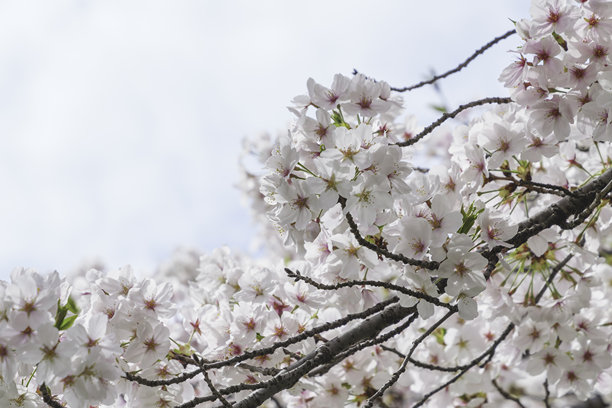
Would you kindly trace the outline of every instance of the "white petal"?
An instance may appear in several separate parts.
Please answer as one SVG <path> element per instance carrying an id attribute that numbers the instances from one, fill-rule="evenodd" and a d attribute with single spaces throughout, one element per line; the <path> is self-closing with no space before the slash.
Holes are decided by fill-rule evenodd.
<path id="1" fill-rule="evenodd" d="M 477 304 L 475 300 L 471 298 L 467 297 L 461 297 L 457 304 L 459 311 L 459 316 L 465 320 L 472 320 L 478 316 Z"/>

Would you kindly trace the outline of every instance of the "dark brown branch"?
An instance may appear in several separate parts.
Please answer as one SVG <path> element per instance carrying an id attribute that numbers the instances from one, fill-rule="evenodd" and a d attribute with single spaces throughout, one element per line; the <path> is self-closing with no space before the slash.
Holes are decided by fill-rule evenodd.
<path id="1" fill-rule="evenodd" d="M 520 186 L 527 187 L 533 189 L 534 191 L 560 195 L 563 196 L 576 196 L 575 193 L 561 186 L 551 184 L 541 183 L 531 181 L 519 180 L 511 180 Z M 536 188 L 542 189 L 537 191 Z"/>
<path id="2" fill-rule="evenodd" d="M 276 376 L 264 383 L 265 387 L 252 393 L 243 400 L 234 405 L 234 408 L 253 408 L 257 407 L 272 396 L 285 389 L 292 387 L 301 378 L 314 369 L 331 361 L 336 355 L 350 347 L 366 339 L 374 337 L 381 331 L 390 325 L 398 322 L 410 314 L 414 312 L 414 308 L 405 308 L 399 305 L 394 305 L 370 317 L 355 327 L 333 339 L 321 344 L 312 352 L 283 370 Z"/>
<path id="3" fill-rule="evenodd" d="M 402 359 L 403 359 L 407 356 L 398 350 L 392 347 L 391 347 L 384 345 L 380 345 L 381 349 L 382 349 L 396 355 L 398 357 Z"/>
<path id="4" fill-rule="evenodd" d="M 415 291 L 402 286 L 397 285 L 387 282 L 367 280 L 359 281 L 353 281 L 355 280 L 341 282 L 331 285 L 320 283 L 308 277 L 301 275 L 298 271 L 294 272 L 287 268 L 284 269 L 288 276 L 297 280 L 301 280 L 321 290 L 336 290 L 345 287 L 367 286 L 380 287 L 390 290 L 395 291 L 420 299 L 424 300 L 437 306 L 443 307 L 449 310 L 458 311 L 457 306 L 442 302 L 439 299 L 421 292 Z"/>
<path id="5" fill-rule="evenodd" d="M 232 408 L 231 404 L 221 395 L 214 385 L 210 379 L 207 371 L 204 371 L 204 379 L 212 393 L 223 405 L 226 408 Z"/>
<path id="6" fill-rule="evenodd" d="M 239 367 L 247 370 L 265 375 L 272 376 L 277 374 L 281 370 L 273 367 L 265 368 L 267 367 L 259 367 L 255 366 L 245 363 L 239 363 L 238 366 Z"/>
<path id="7" fill-rule="evenodd" d="M 152 387 L 162 386 L 174 384 L 178 384 L 186 381 L 194 377 L 203 372 L 203 370 L 199 368 L 199 369 L 179 375 L 170 379 L 156 380 L 150 380 L 132 373 L 124 372 L 123 377 L 128 380 L 133 381 L 141 385 Z"/>
<path id="8" fill-rule="evenodd" d="M 460 378 L 468 371 L 472 368 L 480 363 L 484 359 L 488 356 L 490 358 L 494 355 L 495 351 L 499 345 L 510 333 L 514 329 L 515 325 L 511 322 L 506 328 L 500 337 L 494 342 L 492 346 L 483 353 L 469 363 L 467 367 L 459 372 L 459 373 L 446 382 L 435 389 L 424 395 L 422 399 L 412 408 L 416 408 L 422 406 L 429 398 L 458 380 Z"/>
<path id="9" fill-rule="evenodd" d="M 378 390 L 369 398 L 364 408 L 371 408 L 376 400 L 382 397 L 385 391 L 398 381 L 400 377 L 405 371 L 410 358 L 418 346 L 420 344 L 444 322 L 456 312 L 450 311 L 437 321 L 431 326 L 420 336 L 413 343 L 411 348 L 399 369 L 395 371 L 390 379 Z"/>
<path id="10" fill-rule="evenodd" d="M 246 390 L 255 390 L 263 388 L 265 386 L 261 383 L 253 384 L 248 384 L 242 383 L 242 384 L 231 386 L 218 390 L 219 394 L 226 395 L 235 393 Z M 213 401 L 217 400 L 217 397 L 213 395 L 207 395 L 209 396 L 197 397 L 193 398 L 193 399 L 173 408 L 193 408 L 197 407 L 201 403 Z"/>
<path id="11" fill-rule="evenodd" d="M 486 182 L 495 181 L 506 181 L 511 182 L 503 186 L 505 187 L 511 184 L 522 187 L 525 187 L 527 191 L 532 191 L 547 194 L 553 194 L 561 197 L 570 196 L 575 196 L 575 193 L 561 186 L 556 185 L 523 180 L 524 179 L 516 179 L 510 176 L 506 177 L 501 177 L 490 174 L 486 181 Z M 503 170 L 490 170 L 490 172 L 495 171 L 505 171 Z"/>
<path id="12" fill-rule="evenodd" d="M 427 269 L 432 270 L 438 269 L 440 263 L 432 261 L 424 261 L 412 259 L 399 254 L 392 253 L 386 249 L 372 243 L 363 238 L 359 232 L 358 227 L 351 214 L 347 212 L 346 217 L 348 223 L 351 231 L 357 240 L 359 244 L 374 251 L 378 254 L 402 263 Z M 345 205 L 344 198 L 340 200 L 343 209 Z"/>
<path id="13" fill-rule="evenodd" d="M 124 377 L 129 380 L 150 387 L 180 383 L 192 378 L 206 370 L 216 368 L 233 365 L 252 358 L 259 356 L 273 353 L 277 349 L 286 347 L 314 336 L 319 333 L 331 330 L 344 325 L 354 320 L 363 319 L 379 312 L 389 305 L 399 301 L 398 297 L 394 297 L 385 300 L 362 312 L 350 314 L 338 320 L 321 325 L 268 347 L 263 348 L 244 353 L 231 359 L 209 363 L 202 363 L 198 369 L 171 379 L 157 380 L 149 380 L 128 372 L 124 373 Z"/>
<path id="14" fill-rule="evenodd" d="M 428 80 L 419 82 L 420 83 L 406 87 L 398 88 L 392 87 L 391 90 L 399 92 L 404 92 L 413 90 L 429 84 L 432 84 L 437 81 L 459 71 L 464 68 L 472 61 L 480 55 L 484 53 L 487 49 L 491 47 L 500 41 L 510 36 L 516 32 L 514 29 L 512 29 L 501 35 L 495 38 L 477 50 L 463 62 L 456 67 L 442 74 L 434 76 L 434 77 Z"/>
<path id="15" fill-rule="evenodd" d="M 567 220 L 563 226 L 562 224 L 562 229 L 572 229 L 581 224 L 585 221 L 588 216 L 590 216 L 594 209 L 600 204 L 602 199 L 612 190 L 612 180 L 600 191 L 598 191 L 591 203 L 591 204 L 578 214 L 576 214 L 574 219 L 568 223 Z"/>
<path id="16" fill-rule="evenodd" d="M 310 376 L 322 375 L 329 371 L 332 367 L 351 355 L 368 347 L 380 344 L 401 333 L 413 323 L 419 315 L 415 311 L 406 321 L 388 332 L 375 338 L 359 343 L 340 353 L 331 362 L 324 366 L 318 368 L 307 374 Z"/>
<path id="17" fill-rule="evenodd" d="M 497 348 L 513 330 L 515 326 L 514 323 L 510 323 L 503 332 L 488 349 L 469 363 L 463 370 L 446 382 L 424 396 L 413 408 L 421 407 L 429 398 L 445 388 L 459 379 L 468 371 L 486 358 L 483 365 L 492 359 Z M 537 304 L 544 294 L 554 279 L 554 278 L 573 256 L 571 253 L 553 268 L 549 277 L 535 298 L 535 304 Z"/>
<path id="18" fill-rule="evenodd" d="M 545 396 L 543 400 L 544 404 L 545 404 L 545 408 L 551 408 L 549 399 L 550 397 L 550 391 L 547 378 L 544 382 L 543 384 L 545 392 Z"/>
<path id="19" fill-rule="evenodd" d="M 533 216 L 520 223 L 519 222 L 517 234 L 506 242 L 516 248 L 526 242 L 529 238 L 554 225 L 559 226 L 564 229 L 571 227 L 571 223 L 568 224 L 567 220 L 574 216 L 586 218 L 605 196 L 612 187 L 612 167 L 601 175 L 587 184 L 573 191 L 571 196 L 565 197 Z M 508 248 L 497 246 L 489 250 L 482 252 L 482 255 L 491 261 L 484 276 L 488 279 L 492 270 L 491 265 L 497 258 L 497 254 Z"/>
<path id="20" fill-rule="evenodd" d="M 470 108 L 487 104 L 506 104 L 512 102 L 511 98 L 505 97 L 488 97 L 490 98 L 485 98 L 461 105 L 456 109 L 449 113 L 445 113 L 437 120 L 429 125 L 413 138 L 410 139 L 396 144 L 399 146 L 409 146 L 414 144 L 430 133 L 444 122 L 449 119 L 453 118 L 463 111 Z"/>
<path id="21" fill-rule="evenodd" d="M 182 363 L 186 366 L 187 365 L 191 365 L 198 366 L 201 364 L 193 358 L 182 354 L 172 351 L 169 353 L 169 357 L 178 361 Z"/>
<path id="22" fill-rule="evenodd" d="M 537 214 L 522 222 L 519 225 L 517 234 L 507 242 L 516 247 L 527 241 L 527 239 L 543 230 L 552 226 L 557 225 L 562 227 L 571 216 L 582 213 L 585 208 L 589 208 L 598 192 L 603 191 L 606 186 L 612 181 L 612 169 L 609 169 L 600 176 L 594 180 L 580 188 L 576 189 L 573 196 L 563 198 Z"/>
<path id="23" fill-rule="evenodd" d="M 513 396 L 507 392 L 497 383 L 495 379 L 492 379 L 492 384 L 501 395 L 508 400 L 515 402 L 518 405 L 522 408 L 526 408 L 521 402 L 518 398 Z"/>
<path id="24" fill-rule="evenodd" d="M 409 362 L 417 367 L 433 371 L 452 372 L 460 371 L 466 367 L 466 365 L 462 365 L 447 367 L 440 366 L 432 364 L 421 362 L 423 361 L 416 360 L 411 357 L 407 359 Z M 393 348 L 383 345 L 379 346 L 384 350 L 392 353 L 405 360 L 406 355 Z"/>

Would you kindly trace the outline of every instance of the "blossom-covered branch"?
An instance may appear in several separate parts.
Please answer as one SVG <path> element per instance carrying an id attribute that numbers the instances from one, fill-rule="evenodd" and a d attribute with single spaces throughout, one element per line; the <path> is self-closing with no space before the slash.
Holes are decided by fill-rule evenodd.
<path id="1" fill-rule="evenodd" d="M 586 400 L 594 393 L 612 396 L 612 306 L 612 250 L 612 103 L 612 9 L 607 0 L 533 0 L 529 19 L 519 19 L 512 30 L 488 43 L 455 69 L 403 91 L 430 83 L 460 70 L 489 47 L 517 31 L 521 43 L 500 78 L 509 95 L 472 101 L 423 128 L 388 84 L 357 74 L 350 78 L 338 73 L 328 86 L 308 78 L 305 94 L 295 97 L 290 108 L 295 122 L 277 138 L 264 137 L 244 144 L 262 163 L 262 172 L 246 171 L 239 187 L 251 198 L 254 217 L 261 222 L 262 259 L 252 259 L 222 248 L 207 254 L 180 252 L 152 277 L 138 279 L 129 266 L 113 271 L 89 270 L 65 277 L 17 268 L 8 282 L 0 282 L 0 406 L 57 407 L 254 407 L 321 408 L 371 406 L 519 406 L 529 399 L 548 406 L 569 406 L 573 397 Z M 447 120 L 463 112 L 461 123 Z"/>
<path id="2" fill-rule="evenodd" d="M 507 104 L 512 102 L 512 99 L 507 97 L 488 97 L 461 105 L 451 112 L 450 113 L 446 112 L 438 119 L 424 129 L 414 137 L 396 144 L 399 146 L 407 146 L 414 145 L 427 135 L 434 131 L 438 127 L 447 120 L 454 118 L 460 113 L 471 108 L 487 104 Z"/>

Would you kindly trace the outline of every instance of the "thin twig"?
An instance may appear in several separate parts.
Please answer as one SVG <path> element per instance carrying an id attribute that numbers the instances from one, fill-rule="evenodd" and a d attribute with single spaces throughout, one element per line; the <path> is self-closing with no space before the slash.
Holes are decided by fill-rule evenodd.
<path id="1" fill-rule="evenodd" d="M 336 290 L 345 287 L 366 286 L 381 287 L 386 289 L 395 291 L 420 299 L 424 300 L 437 306 L 443 307 L 449 310 L 458 311 L 457 306 L 442 302 L 439 299 L 421 292 L 415 291 L 402 286 L 397 285 L 387 282 L 367 280 L 359 281 L 351 280 L 337 283 L 333 285 L 324 284 L 316 281 L 311 278 L 301 275 L 298 271 L 294 272 L 285 267 L 285 271 L 289 277 L 293 278 L 296 280 L 301 280 L 321 290 Z"/>
<path id="2" fill-rule="evenodd" d="M 459 371 L 467 367 L 466 365 L 462 365 L 446 367 L 436 365 L 422 362 L 423 361 L 416 360 L 410 357 L 409 362 L 417 367 L 430 370 L 432 371 L 453 372 Z M 406 355 L 393 348 L 383 345 L 379 346 L 384 350 L 392 353 L 405 360 Z"/>
<path id="3" fill-rule="evenodd" d="M 482 361 L 485 357 L 489 356 L 489 358 L 495 354 L 495 350 L 501 343 L 510 333 L 514 329 L 515 325 L 511 322 L 506 328 L 500 337 L 494 342 L 492 346 L 483 353 L 469 363 L 467 367 L 459 372 L 459 373 L 446 382 L 435 389 L 426 394 L 422 398 L 413 408 L 417 408 L 423 405 L 429 398 L 458 380 L 460 378 L 468 371 Z"/>
<path id="4" fill-rule="evenodd" d="M 543 400 L 544 403 L 546 408 L 551 408 L 550 402 L 549 400 L 550 396 L 550 392 L 548 383 L 548 379 L 545 379 L 544 384 L 543 384 L 545 392 L 545 396 Z"/>
<path id="5" fill-rule="evenodd" d="M 514 29 L 512 29 L 501 35 L 495 38 L 486 44 L 476 51 L 469 57 L 463 62 L 456 67 L 442 74 L 434 76 L 434 77 L 428 80 L 419 82 L 417 84 L 405 87 L 399 88 L 392 87 L 391 90 L 399 92 L 404 92 L 413 90 L 429 84 L 432 84 L 437 81 L 459 71 L 464 68 L 472 61 L 477 57 L 482 54 L 488 49 L 500 41 L 510 36 L 516 32 Z"/>
<path id="6" fill-rule="evenodd" d="M 392 253 L 386 249 L 367 241 L 359 232 L 358 227 L 351 214 L 347 211 L 346 218 L 351 231 L 360 245 L 364 246 L 372 250 L 378 254 L 402 263 L 431 270 L 435 270 L 439 268 L 439 263 L 434 261 L 426 261 L 418 260 L 406 257 L 404 255 Z M 345 204 L 345 199 L 341 198 L 340 203 L 344 209 Z"/>
<path id="7" fill-rule="evenodd" d="M 449 119 L 453 118 L 463 111 L 470 108 L 487 104 L 504 104 L 511 103 L 513 99 L 506 97 L 488 97 L 461 105 L 456 109 L 450 113 L 446 112 L 438 119 L 425 128 L 413 138 L 396 144 L 399 146 L 409 146 L 414 144 L 430 133 L 444 122 Z"/>
<path id="8" fill-rule="evenodd" d="M 265 387 L 263 383 L 251 384 L 242 383 L 242 384 L 231 386 L 218 390 L 219 394 L 226 395 L 235 393 L 246 390 L 255 390 L 260 389 Z M 201 397 L 196 397 L 191 400 L 184 403 L 173 408 L 195 408 L 200 404 L 206 402 L 214 401 L 218 398 L 213 395 L 209 395 Z"/>
<path id="9" fill-rule="evenodd" d="M 406 308 L 395 304 L 370 317 L 359 324 L 327 342 L 322 343 L 314 350 L 298 361 L 285 368 L 276 376 L 262 383 L 266 387 L 252 393 L 244 399 L 236 403 L 234 408 L 256 408 L 272 396 L 285 389 L 291 388 L 304 376 L 316 368 L 330 362 L 340 353 L 359 343 L 376 336 L 391 324 L 397 323 L 416 311 L 416 307 Z"/>
<path id="10" fill-rule="evenodd" d="M 510 323 L 503 332 L 488 349 L 469 363 L 464 370 L 463 370 L 446 382 L 422 397 L 422 399 L 412 408 L 417 408 L 423 405 L 429 398 L 450 385 L 459 379 L 470 369 L 480 363 L 483 359 L 487 358 L 481 366 L 485 364 L 492 359 L 497 348 L 513 330 L 515 326 L 514 323 Z M 535 305 L 539 302 L 554 278 L 573 256 L 573 254 L 570 254 L 554 267 L 549 277 L 535 298 Z"/>
<path id="11" fill-rule="evenodd" d="M 532 181 L 520 180 L 512 180 L 520 186 L 531 187 L 531 188 L 538 187 L 542 189 L 549 190 L 555 190 L 560 193 L 562 193 L 562 196 L 576 196 L 576 194 L 568 189 L 561 186 L 550 184 L 536 182 Z M 555 192 L 549 191 L 543 191 L 552 194 L 556 194 Z"/>
<path id="12" fill-rule="evenodd" d="M 204 374 L 204 379 L 212 393 L 223 405 L 223 406 L 227 408 L 231 408 L 232 406 L 219 392 L 214 385 L 210 379 L 207 371 L 205 371 Z"/>
<path id="13" fill-rule="evenodd" d="M 492 384 L 502 396 L 508 400 L 515 402 L 518 405 L 522 408 L 526 408 L 521 402 L 518 398 L 513 396 L 507 392 L 497 383 L 495 379 L 491 380 Z"/>
<path id="14" fill-rule="evenodd" d="M 395 371 L 390 379 L 368 399 L 364 408 L 371 408 L 376 400 L 382 397 L 385 391 L 399 380 L 400 377 L 405 371 L 410 358 L 418 346 L 445 321 L 455 313 L 454 311 L 450 311 L 437 321 L 431 326 L 418 338 L 414 341 L 411 348 L 399 369 Z"/>
<path id="15" fill-rule="evenodd" d="M 561 226 L 564 229 L 572 229 L 579 225 L 583 223 L 586 219 L 592 212 L 600 203 L 603 197 L 605 197 L 612 189 L 612 179 L 602 190 L 597 193 L 590 205 L 586 208 L 580 213 L 575 216 L 575 219 L 570 222 L 565 222 L 565 224 Z"/>
<path id="16" fill-rule="evenodd" d="M 277 350 L 310 338 L 317 334 L 340 327 L 354 320 L 363 319 L 381 311 L 387 306 L 399 301 L 398 297 L 393 297 L 381 302 L 362 312 L 349 314 L 344 317 L 303 332 L 295 336 L 289 338 L 281 342 L 276 343 L 271 346 L 247 352 L 227 360 L 201 364 L 199 368 L 191 372 L 176 377 L 171 379 L 157 380 L 149 380 L 134 374 L 127 372 L 124 373 L 124 378 L 139 383 L 139 384 L 152 387 L 180 383 L 192 378 L 208 369 L 217 368 L 233 365 L 252 358 L 263 355 L 271 354 Z"/>

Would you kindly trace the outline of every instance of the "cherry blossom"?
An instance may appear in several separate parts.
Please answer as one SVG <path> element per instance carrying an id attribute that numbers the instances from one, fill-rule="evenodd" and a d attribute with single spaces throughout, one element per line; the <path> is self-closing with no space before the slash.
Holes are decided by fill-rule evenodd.
<path id="1" fill-rule="evenodd" d="M 612 39 L 612 9 L 608 1 L 532 0 L 531 15 L 513 25 L 519 37 L 498 80 L 508 89 L 505 95 L 464 103 L 424 128 L 402 103 L 410 91 L 458 73 L 459 68 L 410 87 L 398 88 L 362 74 L 334 76 L 329 83 L 307 79 L 305 93 L 292 100 L 293 124 L 276 139 L 268 135 L 244 144 L 245 152 L 260 160 L 263 172 L 245 171 L 240 187 L 252 203 L 252 213 L 261 226 L 261 257 L 254 260 L 223 247 L 204 254 L 195 251 L 177 253 L 151 277 L 138 278 L 129 265 L 110 272 L 90 269 L 74 274 L 41 274 L 29 268 L 15 268 L 9 282 L 0 282 L 0 406 L 106 406 L 371 407 L 381 402 L 389 406 L 569 406 L 572 399 L 612 394 L 612 307 L 611 239 L 612 143 L 612 76 L 610 46 Z M 515 33 L 510 31 L 489 43 L 458 68 L 464 67 L 489 47 Z M 428 156 L 420 166 L 415 163 L 424 150 Z"/>

